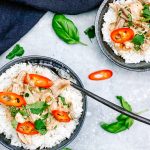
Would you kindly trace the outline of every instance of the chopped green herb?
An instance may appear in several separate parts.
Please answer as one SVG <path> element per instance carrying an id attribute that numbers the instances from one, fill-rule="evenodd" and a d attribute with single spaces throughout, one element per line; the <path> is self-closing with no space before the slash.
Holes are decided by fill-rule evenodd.
<path id="1" fill-rule="evenodd" d="M 87 28 L 84 32 L 89 38 L 90 39 L 94 38 L 95 36 L 95 26 L 93 24 L 91 27 Z"/>
<path id="2" fill-rule="evenodd" d="M 134 121 L 133 119 L 125 115 L 121 114 L 115 119 L 118 121 L 109 124 L 105 123 L 101 123 L 100 125 L 104 130 L 108 132 L 113 133 L 115 134 L 128 129 L 133 125 Z M 132 111 L 132 109 L 130 105 L 129 105 L 127 101 L 125 101 L 125 99 L 121 96 L 116 96 L 116 98 L 120 101 L 121 105 L 125 110 Z"/>
<path id="3" fill-rule="evenodd" d="M 14 118 L 11 122 L 12 127 L 15 129 L 17 128 L 18 123 Z"/>
<path id="4" fill-rule="evenodd" d="M 35 124 L 36 131 L 37 129 L 41 135 L 45 135 L 47 133 L 47 129 L 45 123 L 42 119 L 37 119 L 39 120 L 36 120 L 34 124 Z"/>
<path id="5" fill-rule="evenodd" d="M 13 106 L 9 108 L 12 118 L 13 116 L 14 118 L 19 111 L 19 109 Z"/>
<path id="6" fill-rule="evenodd" d="M 67 104 L 64 97 L 63 96 L 59 96 L 60 99 L 63 105 L 67 105 Z"/>
<path id="7" fill-rule="evenodd" d="M 48 113 L 44 114 L 46 115 L 41 116 L 42 118 L 42 120 L 46 120 L 50 114 Z"/>
<path id="8" fill-rule="evenodd" d="M 134 43 L 134 46 L 135 50 L 140 50 L 140 46 L 144 43 L 145 38 L 143 34 L 136 34 L 132 40 L 132 43 Z"/>
<path id="9" fill-rule="evenodd" d="M 25 97 L 29 97 L 29 93 L 25 93 Z"/>
<path id="10" fill-rule="evenodd" d="M 57 128 L 57 124 L 54 128 L 55 130 Z"/>
<path id="11" fill-rule="evenodd" d="M 11 60 L 16 56 L 20 57 L 21 56 L 24 54 L 24 50 L 23 47 L 21 47 L 18 43 L 13 49 L 6 57 L 7 59 Z"/>
<path id="12" fill-rule="evenodd" d="M 39 90 L 41 91 L 47 89 L 45 88 L 40 87 Z"/>
<path id="13" fill-rule="evenodd" d="M 145 4 L 143 9 L 142 12 L 143 17 L 142 21 L 147 22 L 149 22 L 150 20 L 150 5 L 149 4 Z"/>
<path id="14" fill-rule="evenodd" d="M 28 117 L 29 115 L 29 114 L 25 106 L 22 106 L 22 107 L 19 111 L 22 116 L 24 116 Z"/>
<path id="15" fill-rule="evenodd" d="M 25 107 L 28 109 L 30 109 L 31 113 L 36 114 L 41 114 L 46 108 L 47 110 L 48 104 L 47 103 L 42 101 L 37 101 L 39 102 L 36 102 L 32 104 L 29 104 Z"/>
<path id="16" fill-rule="evenodd" d="M 133 26 L 132 17 L 130 13 L 128 16 L 128 27 L 129 27 Z"/>

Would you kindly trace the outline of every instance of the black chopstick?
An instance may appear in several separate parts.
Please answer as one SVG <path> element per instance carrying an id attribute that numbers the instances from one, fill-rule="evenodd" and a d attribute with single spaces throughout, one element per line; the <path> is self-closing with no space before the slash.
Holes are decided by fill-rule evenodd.
<path id="1" fill-rule="evenodd" d="M 132 112 L 130 112 L 115 104 L 103 98 L 102 98 L 99 96 L 83 88 L 82 88 L 76 84 L 72 82 L 71 81 L 71 86 L 72 86 L 83 93 L 92 98 L 105 105 L 113 109 L 114 110 L 115 110 L 134 119 L 143 123 L 150 125 L 150 119 L 145 118 L 136 114 Z"/>

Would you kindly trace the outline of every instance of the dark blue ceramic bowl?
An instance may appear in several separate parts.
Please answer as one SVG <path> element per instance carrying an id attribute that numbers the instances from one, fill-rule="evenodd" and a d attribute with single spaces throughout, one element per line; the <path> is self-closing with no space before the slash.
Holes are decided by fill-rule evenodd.
<path id="1" fill-rule="evenodd" d="M 113 2 L 113 0 L 104 0 L 99 9 L 97 13 L 95 24 L 95 30 L 98 43 L 100 47 L 100 48 L 106 57 L 119 66 L 126 69 L 134 71 L 146 71 L 150 70 L 150 63 L 146 63 L 145 61 L 139 63 L 133 64 L 135 63 L 125 63 L 125 60 L 119 56 L 117 56 L 109 45 L 104 41 L 103 40 L 103 35 L 101 30 L 102 28 L 102 24 L 103 26 L 104 21 L 103 17 L 108 10 L 109 6 L 110 5 L 108 4 Z"/>
<path id="2" fill-rule="evenodd" d="M 83 85 L 81 81 L 74 71 L 72 70 L 67 66 L 61 62 L 57 60 L 48 57 L 38 56 L 27 56 L 25 57 L 21 57 L 23 58 L 16 59 L 3 66 L 0 70 L 0 76 L 3 73 L 12 66 L 19 63 L 30 63 L 34 65 L 38 65 L 43 66 L 47 68 L 56 70 L 56 68 L 64 70 L 71 78 L 73 78 L 80 87 L 83 87 Z M 73 141 L 79 132 L 81 128 L 84 121 L 85 116 L 86 112 L 86 97 L 85 95 L 81 95 L 83 96 L 82 102 L 83 100 L 83 112 L 79 120 L 79 123 L 73 133 L 72 133 L 70 138 L 63 141 L 59 144 L 54 147 L 49 149 L 49 148 L 43 150 L 60 150 L 67 145 L 72 141 Z M 5 135 L 4 134 L 0 134 L 0 143 L 7 148 L 11 150 L 25 150 L 21 147 L 17 147 L 10 144 L 10 140 L 6 139 Z"/>

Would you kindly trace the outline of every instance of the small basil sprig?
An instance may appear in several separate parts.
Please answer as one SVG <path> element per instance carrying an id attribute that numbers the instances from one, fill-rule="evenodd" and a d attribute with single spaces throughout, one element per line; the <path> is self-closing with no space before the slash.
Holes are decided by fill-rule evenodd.
<path id="1" fill-rule="evenodd" d="M 115 119 L 118 121 L 109 124 L 105 123 L 102 123 L 101 126 L 104 130 L 108 132 L 113 133 L 115 134 L 128 129 L 133 125 L 134 121 L 133 119 L 125 115 L 121 114 Z M 130 105 L 129 105 L 127 101 L 125 101 L 125 99 L 121 96 L 117 96 L 116 98 L 120 101 L 121 105 L 125 110 L 132 111 L 132 109 Z"/>
<path id="2" fill-rule="evenodd" d="M 88 37 L 90 40 L 95 37 L 95 26 L 93 24 L 91 27 L 87 28 L 84 32 Z"/>
<path id="3" fill-rule="evenodd" d="M 76 44 L 81 43 L 79 44 L 87 45 L 83 43 L 80 41 L 79 33 L 77 28 L 73 22 L 70 19 L 66 18 L 63 14 L 55 14 L 52 21 L 52 26 L 57 36 L 65 42 L 69 44 Z"/>
<path id="4" fill-rule="evenodd" d="M 24 53 L 24 51 L 23 47 L 21 47 L 18 43 L 13 49 L 6 57 L 7 59 L 11 60 L 15 57 L 18 56 L 19 57 L 23 55 Z"/>

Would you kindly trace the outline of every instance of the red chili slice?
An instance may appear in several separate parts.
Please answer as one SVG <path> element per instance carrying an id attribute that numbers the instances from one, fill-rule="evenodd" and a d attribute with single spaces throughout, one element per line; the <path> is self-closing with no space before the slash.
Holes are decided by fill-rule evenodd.
<path id="1" fill-rule="evenodd" d="M 16 130 L 17 131 L 22 134 L 30 135 L 34 135 L 39 133 L 35 128 L 34 124 L 29 121 L 27 121 L 23 123 L 18 123 Z"/>
<path id="2" fill-rule="evenodd" d="M 33 82 L 35 86 L 43 88 L 48 88 L 52 86 L 53 84 L 53 82 L 49 79 L 43 76 L 35 74 L 30 74 L 26 75 L 26 76 L 24 80 L 24 83 L 27 84 L 30 82 Z"/>
<path id="3" fill-rule="evenodd" d="M 70 122 L 71 119 L 70 118 L 67 112 L 62 111 L 58 110 L 54 110 L 53 109 L 52 114 L 57 121 L 62 122 Z"/>
<path id="4" fill-rule="evenodd" d="M 114 41 L 116 43 L 123 43 L 132 39 L 133 39 L 134 35 L 134 31 L 132 29 L 128 28 L 120 28 L 118 29 L 117 29 L 111 32 L 111 36 L 110 34 L 112 41 Z"/>
<path id="5" fill-rule="evenodd" d="M 89 75 L 89 79 L 92 80 L 104 80 L 112 77 L 113 73 L 111 70 L 100 70 L 95 72 L 94 72 Z"/>
<path id="6" fill-rule="evenodd" d="M 26 103 L 25 99 L 21 96 L 15 93 L 9 92 L 0 92 L 0 102 L 7 106 L 10 106 L 21 107 L 22 105 L 26 105 Z"/>

